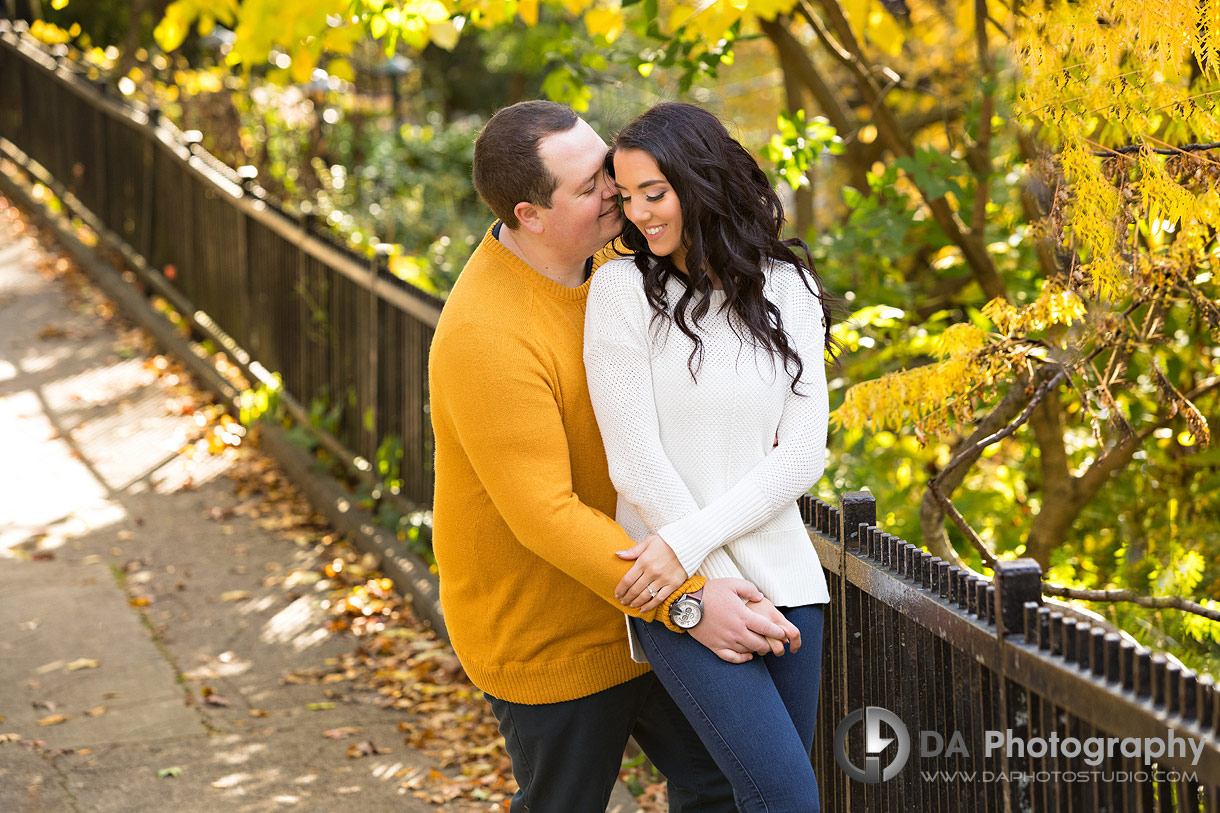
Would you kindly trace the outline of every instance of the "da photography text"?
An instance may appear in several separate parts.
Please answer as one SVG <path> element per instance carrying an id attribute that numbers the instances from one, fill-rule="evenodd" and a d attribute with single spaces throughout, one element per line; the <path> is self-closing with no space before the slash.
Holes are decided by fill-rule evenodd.
<path id="1" fill-rule="evenodd" d="M 918 737 L 918 758 L 958 757 L 964 759 L 1006 757 L 1010 759 L 1078 759 L 1088 767 L 1097 767 L 1109 758 L 1139 759 L 1149 771 L 1109 770 L 1104 771 L 1076 770 L 1042 771 L 1035 774 L 1019 771 L 1005 773 L 989 771 L 920 772 L 925 779 L 1003 781 L 1027 781 L 1046 773 L 1046 781 L 1160 781 L 1165 772 L 1152 767 L 1161 759 L 1188 760 L 1196 768 L 1204 750 L 1204 740 L 1178 734 L 1170 728 L 1167 737 L 1065 737 L 1054 731 L 1044 737 L 1018 736 L 1011 729 L 983 731 L 982 754 L 972 754 L 965 736 L 959 730 L 947 735 L 939 731 L 921 730 Z M 869 706 L 850 712 L 837 727 L 833 740 L 835 758 L 842 770 L 855 781 L 871 784 L 887 781 L 901 773 L 912 755 L 912 738 L 903 721 L 893 712 L 882 707 Z M 862 727 L 864 754 L 848 754 L 847 742 L 856 726 Z M 1188 779 L 1190 775 L 1171 772 L 1177 777 Z"/>

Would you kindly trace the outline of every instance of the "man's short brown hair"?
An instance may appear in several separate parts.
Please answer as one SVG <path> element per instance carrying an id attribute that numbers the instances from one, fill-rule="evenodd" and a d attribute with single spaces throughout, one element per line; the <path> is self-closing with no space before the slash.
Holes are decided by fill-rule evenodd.
<path id="1" fill-rule="evenodd" d="M 511 229 L 518 229 L 519 223 L 513 210 L 518 203 L 525 202 L 548 208 L 559 181 L 545 166 L 539 154 L 539 142 L 553 133 L 565 132 L 576 125 L 578 118 L 568 107 L 550 101 L 524 101 L 499 110 L 487 123 L 476 140 L 473 161 L 473 180 L 477 191 L 495 215 Z"/>

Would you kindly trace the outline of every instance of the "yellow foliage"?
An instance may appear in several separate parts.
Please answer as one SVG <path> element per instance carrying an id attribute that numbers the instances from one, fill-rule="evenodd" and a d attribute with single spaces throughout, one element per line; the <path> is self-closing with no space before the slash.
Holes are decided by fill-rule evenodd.
<path id="1" fill-rule="evenodd" d="M 938 338 L 936 353 L 939 358 L 943 359 L 948 357 L 961 355 L 981 349 L 985 345 L 987 338 L 986 334 L 970 323 L 960 323 L 949 326 Z"/>
<path id="2" fill-rule="evenodd" d="M 1194 196 L 1167 175 L 1163 159 L 1146 149 L 1140 152 L 1138 161 L 1140 176 L 1137 185 L 1142 194 L 1143 207 L 1149 220 L 1183 221 L 1192 218 L 1197 208 L 1198 202 Z"/>
<path id="3" fill-rule="evenodd" d="M 622 9 L 609 7 L 593 9 L 585 14 L 584 19 L 586 27 L 591 35 L 605 37 L 608 42 L 613 42 L 625 31 L 625 24 Z"/>
<path id="4" fill-rule="evenodd" d="M 905 37 L 902 29 L 892 15 L 886 9 L 878 7 L 871 11 L 868 22 L 868 40 L 878 47 L 882 52 L 890 56 L 896 56 L 901 53 Z"/>
<path id="5" fill-rule="evenodd" d="M 440 22 L 430 23 L 428 27 L 428 35 L 431 42 L 441 48 L 451 51 L 457 44 L 460 34 L 455 24 L 448 19 Z"/>
<path id="6" fill-rule="evenodd" d="M 30 27 L 30 32 L 34 37 L 47 44 L 55 44 L 66 43 L 70 41 L 71 37 L 68 31 L 54 24 L 45 22 L 41 20 L 35 20 Z"/>
<path id="7" fill-rule="evenodd" d="M 537 24 L 539 17 L 539 0 L 518 0 L 517 5 L 517 13 L 526 25 L 533 26 Z"/>
<path id="8" fill-rule="evenodd" d="M 1023 308 L 1017 308 L 1005 299 L 996 298 L 983 307 L 982 312 L 995 325 L 998 332 L 1010 338 L 1016 338 L 1031 332 L 1042 331 L 1054 325 L 1069 326 L 1087 316 L 1087 306 L 1077 294 L 1051 281 L 1043 283 L 1042 293 L 1037 300 Z"/>

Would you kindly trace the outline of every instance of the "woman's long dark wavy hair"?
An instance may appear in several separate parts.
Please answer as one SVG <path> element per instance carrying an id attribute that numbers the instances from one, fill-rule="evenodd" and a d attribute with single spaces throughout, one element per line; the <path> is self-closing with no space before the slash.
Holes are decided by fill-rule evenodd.
<path id="1" fill-rule="evenodd" d="M 703 359 L 703 345 L 696 330 L 708 311 L 713 286 L 709 268 L 721 283 L 734 331 L 746 330 L 754 343 L 779 356 L 785 369 L 793 373 L 793 393 L 805 366 L 785 331 L 779 309 L 764 296 L 765 268 L 769 260 L 790 263 L 822 306 L 826 347 L 835 352 L 838 343 L 832 339 L 830 311 L 838 311 L 837 300 L 825 293 L 803 240 L 781 238 L 784 216 L 781 200 L 757 162 L 729 133 L 716 116 L 687 103 L 661 103 L 637 118 L 618 134 L 607 158 L 607 167 L 613 175 L 613 156 L 619 150 L 640 149 L 652 157 L 678 199 L 682 212 L 687 274 L 678 269 L 670 258 L 651 254 L 646 238 L 634 224 L 626 220 L 620 240 L 631 252 L 643 276 L 646 296 L 654 311 L 653 321 L 669 317 L 666 285 L 671 277 L 683 281 L 684 289 L 674 307 L 672 317 L 678 328 L 695 343 L 687 363 L 693 379 Z"/>

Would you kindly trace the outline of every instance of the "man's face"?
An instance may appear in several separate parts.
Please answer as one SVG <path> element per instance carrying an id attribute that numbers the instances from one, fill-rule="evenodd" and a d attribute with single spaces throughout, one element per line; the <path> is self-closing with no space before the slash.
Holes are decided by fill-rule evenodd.
<path id="1" fill-rule="evenodd" d="M 538 208 L 545 229 L 544 237 L 549 245 L 569 252 L 576 263 L 596 253 L 620 232 L 621 222 L 616 190 L 604 171 L 604 161 L 607 151 L 607 145 L 585 121 L 579 119 L 575 126 L 566 131 L 550 135 L 539 142 L 539 156 L 559 183 L 553 194 L 550 208 Z"/>

